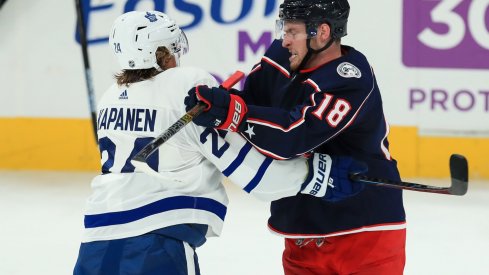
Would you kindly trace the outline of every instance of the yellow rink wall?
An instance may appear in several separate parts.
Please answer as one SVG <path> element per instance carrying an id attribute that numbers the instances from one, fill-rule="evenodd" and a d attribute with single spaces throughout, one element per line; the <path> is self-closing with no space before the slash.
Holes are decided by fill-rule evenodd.
<path id="1" fill-rule="evenodd" d="M 47 118 L 0 118 L 0 129 L 2 129 L 2 135 L 0 135 L 0 169 L 30 170 L 97 171 L 100 167 L 100 158 L 89 119 L 69 119 Z"/>
<path id="2" fill-rule="evenodd" d="M 24 118 L 0 118 L 0 128 L 3 132 L 0 136 L 0 169 L 27 170 L 96 171 L 100 170 L 100 160 L 89 119 Z M 417 127 L 406 127 L 392 126 L 389 138 L 392 156 L 398 160 L 399 168 L 403 178 L 418 177 L 424 177 L 441 178 L 449 176 L 448 164 L 449 156 L 453 153 L 458 153 L 466 156 L 469 161 L 470 179 L 489 179 L 489 138 L 447 137 L 441 137 L 419 136 Z"/>

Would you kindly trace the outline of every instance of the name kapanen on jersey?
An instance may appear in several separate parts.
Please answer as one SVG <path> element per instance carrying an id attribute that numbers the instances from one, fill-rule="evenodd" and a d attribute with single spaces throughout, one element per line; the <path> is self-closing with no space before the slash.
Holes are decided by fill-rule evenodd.
<path id="1" fill-rule="evenodd" d="M 112 130 L 133 131 L 138 132 L 143 131 L 147 131 L 154 132 L 155 121 L 156 119 L 157 110 L 146 109 L 128 108 L 105 108 L 100 110 L 98 117 L 97 126 L 98 130 Z"/>

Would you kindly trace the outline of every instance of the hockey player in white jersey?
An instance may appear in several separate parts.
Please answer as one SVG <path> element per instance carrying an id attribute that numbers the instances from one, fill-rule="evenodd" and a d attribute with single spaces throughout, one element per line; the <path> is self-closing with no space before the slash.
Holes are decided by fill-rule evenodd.
<path id="1" fill-rule="evenodd" d="M 99 102 L 97 123 L 102 169 L 102 174 L 94 178 L 91 184 L 93 191 L 86 204 L 84 223 L 85 227 L 74 274 L 200 274 L 195 248 L 203 244 L 207 237 L 220 235 L 228 201 L 222 182 L 224 174 L 245 191 L 260 199 L 270 201 L 304 192 L 323 198 L 327 192 L 342 192 L 341 188 L 327 189 L 327 179 L 348 183 L 347 174 L 355 162 L 345 162 L 340 172 L 326 154 L 316 154 L 309 160 L 302 158 L 286 161 L 278 161 L 264 156 L 257 151 L 238 134 L 201 127 L 191 123 L 160 147 L 149 159 L 148 163 L 158 174 L 147 174 L 135 169 L 129 160 L 142 148 L 185 113 L 183 102 L 188 90 L 197 85 L 217 86 L 215 79 L 209 74 L 201 69 L 179 66 L 181 56 L 188 51 L 188 42 L 184 33 L 171 18 L 160 12 L 131 12 L 121 15 L 115 22 L 110 33 L 109 44 L 118 60 L 123 72 L 116 75 L 117 82 L 108 89 Z"/>

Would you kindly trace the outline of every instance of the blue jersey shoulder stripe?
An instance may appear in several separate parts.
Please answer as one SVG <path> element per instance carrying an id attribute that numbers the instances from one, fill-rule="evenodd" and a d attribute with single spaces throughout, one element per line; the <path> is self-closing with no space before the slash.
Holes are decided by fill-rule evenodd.
<path id="1" fill-rule="evenodd" d="M 240 166 L 243 161 L 245 157 L 251 149 L 252 147 L 252 145 L 248 143 L 246 143 L 241 149 L 238 155 L 233 161 L 222 173 L 227 177 L 228 177 Z"/>
<path id="2" fill-rule="evenodd" d="M 224 220 L 227 210 L 226 206 L 217 201 L 208 198 L 184 196 L 176 196 L 159 200 L 141 207 L 124 211 L 90 215 L 85 215 L 84 223 L 86 228 L 93 228 L 97 227 L 115 225 L 127 223 L 142 219 L 147 217 L 153 215 L 167 211 L 183 209 L 197 209 L 211 212 L 218 216 L 220 219 Z"/>
<path id="3" fill-rule="evenodd" d="M 273 159 L 267 157 L 263 162 L 259 168 L 255 176 L 247 185 L 243 190 L 249 193 L 259 184 L 262 178 L 270 164 L 272 163 Z"/>

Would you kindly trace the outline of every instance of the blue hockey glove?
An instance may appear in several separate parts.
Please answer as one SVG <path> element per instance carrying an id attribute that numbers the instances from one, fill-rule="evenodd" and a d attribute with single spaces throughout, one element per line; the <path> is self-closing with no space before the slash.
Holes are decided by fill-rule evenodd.
<path id="1" fill-rule="evenodd" d="M 308 178 L 301 188 L 301 193 L 312 195 L 321 198 L 326 201 L 331 202 L 336 202 L 355 195 L 364 189 L 364 184 L 351 181 L 348 175 L 355 174 L 362 174 L 367 172 L 368 168 L 365 163 L 357 161 L 350 157 L 340 157 L 323 154 L 315 153 L 313 158 L 309 158 L 309 170 L 310 170 Z"/>
<path id="2" fill-rule="evenodd" d="M 222 88 L 210 88 L 206 86 L 198 86 L 188 90 L 188 96 L 186 96 L 184 101 L 187 111 L 197 104 L 198 100 L 207 104 L 207 108 L 199 115 L 193 119 L 194 123 L 201 126 L 227 130 L 236 132 L 241 130 L 242 126 L 241 122 L 246 119 L 248 109 L 242 98 L 236 95 L 230 94 Z"/>

